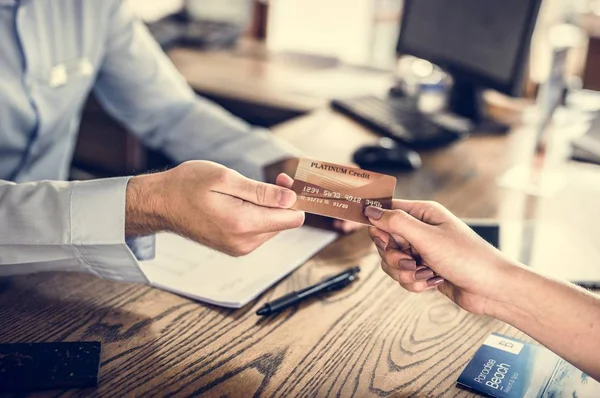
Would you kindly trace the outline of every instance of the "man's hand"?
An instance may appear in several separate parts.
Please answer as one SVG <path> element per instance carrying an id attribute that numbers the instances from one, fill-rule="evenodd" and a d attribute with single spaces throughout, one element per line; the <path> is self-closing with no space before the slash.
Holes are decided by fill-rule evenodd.
<path id="1" fill-rule="evenodd" d="M 366 209 L 365 214 L 376 227 L 370 228 L 370 235 L 378 248 L 382 261 L 382 269 L 406 289 L 413 292 L 419 292 L 436 287 L 465 310 L 475 313 L 482 314 L 490 310 L 493 301 L 500 300 L 506 287 L 504 283 L 510 280 L 510 269 L 515 268 L 501 253 L 486 242 L 460 220 L 442 206 L 433 202 L 424 202 L 393 200 L 393 210 L 384 210 L 372 207 Z"/>
<path id="2" fill-rule="evenodd" d="M 298 165 L 298 158 L 290 158 L 273 164 L 267 167 L 265 171 L 266 180 L 277 184 L 278 185 L 291 189 L 293 184 L 293 179 L 289 176 L 294 175 Z M 326 229 L 330 229 L 347 234 L 359 229 L 362 225 L 349 221 L 339 220 L 317 215 L 309 214 L 306 217 L 306 224 L 316 227 Z"/>
<path id="3" fill-rule="evenodd" d="M 130 180 L 127 190 L 126 223 L 126 236 L 142 235 L 166 230 L 176 233 L 230 255 L 237 256 L 248 254 L 281 231 L 300 227 L 304 221 L 304 212 L 289 209 L 296 202 L 296 194 L 289 189 L 248 179 L 237 172 L 215 163 L 203 161 L 191 161 L 165 172 L 134 177 Z"/>

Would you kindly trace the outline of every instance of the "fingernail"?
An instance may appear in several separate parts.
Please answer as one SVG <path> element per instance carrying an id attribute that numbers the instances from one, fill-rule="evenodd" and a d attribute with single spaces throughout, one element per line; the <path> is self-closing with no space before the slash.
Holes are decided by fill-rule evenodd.
<path id="1" fill-rule="evenodd" d="M 344 222 L 346 223 L 342 223 L 342 228 L 345 234 L 346 233 L 347 234 L 353 232 L 359 228 L 359 224 L 358 224 L 351 222 Z"/>
<path id="2" fill-rule="evenodd" d="M 296 195 L 295 192 L 287 189 L 281 189 L 279 190 L 278 199 L 278 204 L 283 207 L 290 207 L 294 204 L 296 199 Z"/>
<path id="3" fill-rule="evenodd" d="M 419 280 L 419 281 L 423 280 L 427 280 L 433 277 L 434 276 L 434 272 L 430 269 L 429 268 L 425 268 L 419 270 L 415 272 L 415 280 Z"/>
<path id="4" fill-rule="evenodd" d="M 373 206 L 369 206 L 365 209 L 364 213 L 366 217 L 376 220 L 380 219 L 383 213 L 383 209 Z"/>
<path id="5" fill-rule="evenodd" d="M 374 236 L 373 241 L 377 247 L 384 251 L 386 250 L 386 244 L 379 238 Z"/>
<path id="6" fill-rule="evenodd" d="M 401 259 L 398 263 L 399 268 L 403 269 L 404 270 L 416 270 L 417 265 L 415 260 L 405 259 Z"/>
<path id="7" fill-rule="evenodd" d="M 440 284 L 444 282 L 444 279 L 441 277 L 437 276 L 427 280 L 427 285 L 431 287 L 440 285 Z"/>

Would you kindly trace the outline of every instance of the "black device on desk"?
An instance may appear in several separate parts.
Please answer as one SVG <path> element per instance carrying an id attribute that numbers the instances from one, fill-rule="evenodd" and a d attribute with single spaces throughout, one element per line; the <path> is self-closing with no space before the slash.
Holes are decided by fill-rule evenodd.
<path id="1" fill-rule="evenodd" d="M 345 114 L 377 132 L 415 149 L 428 149 L 443 146 L 468 137 L 471 127 L 459 119 L 455 119 L 441 114 L 436 117 L 425 116 L 415 108 L 412 101 L 406 98 L 391 97 L 385 100 L 372 96 L 341 100 L 333 100 L 331 104 L 333 108 Z"/>
<path id="2" fill-rule="evenodd" d="M 170 15 L 156 22 L 149 23 L 148 27 L 151 33 L 164 50 L 178 45 L 195 47 L 202 49 L 229 48 L 233 47 L 242 33 L 243 29 L 240 25 L 230 22 L 210 20 L 203 20 L 191 18 L 185 10 L 178 13 Z"/>
<path id="3" fill-rule="evenodd" d="M 505 132 L 510 127 L 487 119 L 481 92 L 485 89 L 493 89 L 511 96 L 518 96 L 522 93 L 524 75 L 528 63 L 529 47 L 541 0 L 405 0 L 397 48 L 398 55 L 412 55 L 426 60 L 443 68 L 451 77 L 453 82 L 448 101 L 448 113 L 442 116 L 421 114 L 407 99 L 391 96 L 385 99 L 370 97 L 333 101 L 332 107 L 383 134 L 414 148 L 422 148 L 442 146 L 466 136 L 465 124 L 452 115 L 469 121 L 472 132 Z"/>
<path id="4" fill-rule="evenodd" d="M 0 395 L 7 392 L 19 392 L 68 388 L 79 388 L 97 386 L 99 373 L 101 350 L 101 342 L 49 342 L 47 343 L 28 343 L 0 344 Z"/>
<path id="5" fill-rule="evenodd" d="M 356 164 L 363 169 L 379 172 L 394 171 L 411 171 L 420 168 L 422 163 L 420 155 L 413 150 L 386 137 L 380 139 L 376 145 L 369 145 L 359 148 L 354 154 L 353 159 Z"/>

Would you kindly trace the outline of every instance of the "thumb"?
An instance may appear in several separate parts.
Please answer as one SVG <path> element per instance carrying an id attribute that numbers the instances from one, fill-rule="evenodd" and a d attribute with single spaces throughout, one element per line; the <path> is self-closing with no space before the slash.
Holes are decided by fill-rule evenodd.
<path id="1" fill-rule="evenodd" d="M 404 238 L 412 243 L 426 238 L 430 231 L 430 226 L 424 223 L 402 210 L 387 210 L 372 206 L 365 208 L 365 214 L 374 226 L 392 235 L 397 235 Z"/>
<path id="2" fill-rule="evenodd" d="M 295 192 L 288 188 L 249 179 L 244 177 L 238 181 L 232 193 L 236 197 L 263 207 L 282 208 L 290 208 L 296 203 L 296 196 Z"/>

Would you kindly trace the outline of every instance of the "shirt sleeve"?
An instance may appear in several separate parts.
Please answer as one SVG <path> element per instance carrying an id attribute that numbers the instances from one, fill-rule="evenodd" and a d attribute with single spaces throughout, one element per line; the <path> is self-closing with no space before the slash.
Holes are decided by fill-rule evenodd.
<path id="1" fill-rule="evenodd" d="M 136 18 L 122 1 L 116 1 L 109 21 L 110 25 L 105 52 L 94 90 L 99 100 L 110 114 L 123 123 L 149 147 L 161 150 L 178 162 L 196 159 L 211 160 L 236 170 L 250 178 L 263 179 L 263 166 L 297 155 L 293 148 L 264 129 L 256 129 L 211 102 L 196 95 L 151 36 L 145 25 Z"/>
<path id="2" fill-rule="evenodd" d="M 128 181 L 127 177 L 79 182 L 62 182 L 46 181 L 18 184 L 0 180 L 0 276 L 49 271 L 78 271 L 88 272 L 104 278 L 128 282 L 149 283 L 135 257 L 126 244 L 124 235 L 126 188 Z"/>

